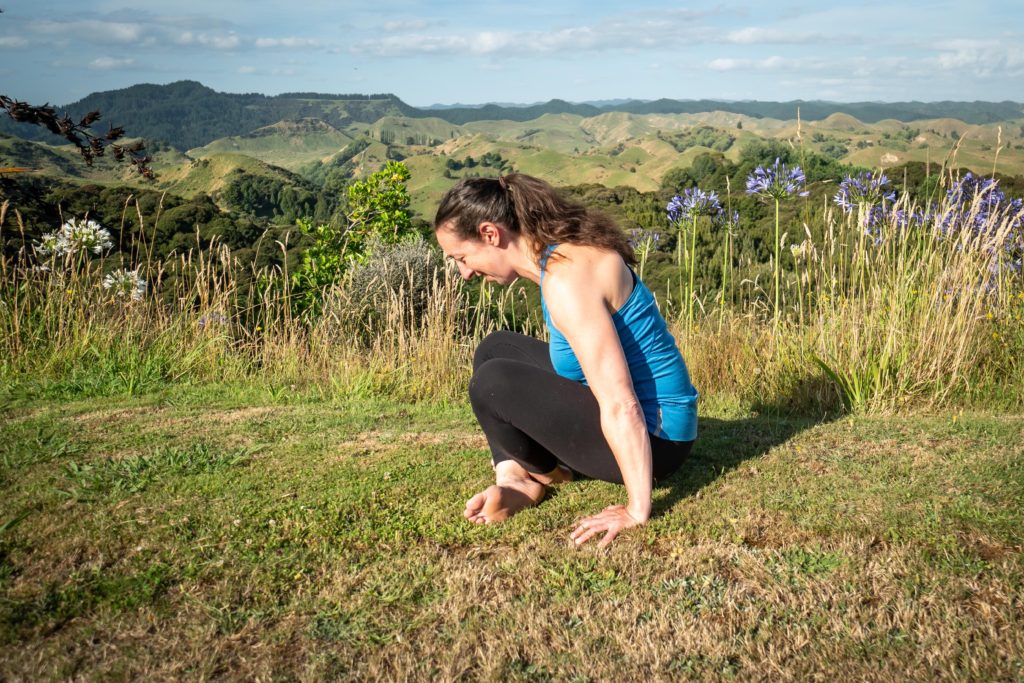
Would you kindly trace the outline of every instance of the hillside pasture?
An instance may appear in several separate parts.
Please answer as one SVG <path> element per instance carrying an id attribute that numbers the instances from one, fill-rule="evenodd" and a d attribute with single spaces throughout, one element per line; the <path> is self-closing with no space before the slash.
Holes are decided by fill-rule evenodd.
<path id="1" fill-rule="evenodd" d="M 312 161 L 318 161 L 331 156 L 353 140 L 351 136 L 318 119 L 305 119 L 297 121 L 285 121 L 255 130 L 244 135 L 219 139 L 204 146 L 189 150 L 188 155 L 194 159 L 210 157 L 217 154 L 239 154 L 248 156 L 269 164 L 295 172 Z"/>

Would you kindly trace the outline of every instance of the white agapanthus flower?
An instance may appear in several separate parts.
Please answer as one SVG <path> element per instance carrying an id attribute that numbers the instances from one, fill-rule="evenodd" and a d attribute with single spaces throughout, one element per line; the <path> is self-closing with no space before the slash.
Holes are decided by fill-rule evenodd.
<path id="1" fill-rule="evenodd" d="M 129 298 L 134 301 L 139 301 L 144 297 L 147 287 L 146 281 L 139 276 L 137 270 L 118 269 L 105 276 L 102 283 L 104 288 L 111 291 L 116 297 Z"/>
<path id="2" fill-rule="evenodd" d="M 81 253 L 91 252 L 97 255 L 112 247 L 112 240 L 109 231 L 96 222 L 91 220 L 79 221 L 73 218 L 63 224 L 59 230 L 43 234 L 40 242 L 35 248 L 39 255 L 72 256 Z"/>

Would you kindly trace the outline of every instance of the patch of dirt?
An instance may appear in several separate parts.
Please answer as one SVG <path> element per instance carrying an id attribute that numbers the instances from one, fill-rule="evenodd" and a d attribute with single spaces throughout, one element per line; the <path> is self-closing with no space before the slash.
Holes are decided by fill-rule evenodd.
<path id="1" fill-rule="evenodd" d="M 176 427 L 201 427 L 205 425 L 235 425 L 250 420 L 264 417 L 281 415 L 286 411 L 280 407 L 263 406 L 221 410 L 206 410 L 191 414 L 176 414 L 174 407 L 148 407 L 126 408 L 91 412 L 76 416 L 73 420 L 86 429 L 109 429 L 113 425 L 123 425 L 127 423 L 136 423 L 136 429 L 144 434 Z"/>
<path id="2" fill-rule="evenodd" d="M 356 434 L 336 445 L 344 452 L 339 457 L 362 456 L 391 452 L 410 446 L 434 446 L 441 445 L 448 446 L 452 449 L 487 449 L 487 443 L 483 433 L 398 432 L 379 430 L 372 430 Z"/>
<path id="3" fill-rule="evenodd" d="M 982 537 L 971 534 L 958 534 L 960 543 L 963 548 L 971 552 L 987 562 L 998 562 L 1011 553 L 1020 553 L 1022 549 L 1018 547 L 1015 549 Z"/>
<path id="4" fill-rule="evenodd" d="M 73 418 L 74 422 L 88 429 L 96 427 L 114 421 L 123 422 L 136 420 L 139 416 L 170 413 L 172 409 L 167 407 L 149 406 L 141 406 L 139 407 L 110 409 L 106 410 L 95 410 L 78 415 Z"/>

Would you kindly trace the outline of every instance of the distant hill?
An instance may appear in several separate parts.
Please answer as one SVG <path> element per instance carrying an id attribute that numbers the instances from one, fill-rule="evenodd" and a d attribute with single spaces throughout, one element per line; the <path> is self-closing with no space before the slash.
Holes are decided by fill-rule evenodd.
<path id="1" fill-rule="evenodd" d="M 741 114 L 755 118 L 795 119 L 798 109 L 803 120 L 809 121 L 822 120 L 835 113 L 846 113 L 866 123 L 873 123 L 885 119 L 893 119 L 905 122 L 937 118 L 954 118 L 972 124 L 984 124 L 1020 118 L 1024 113 L 1024 104 L 1010 101 L 998 102 L 957 102 L 953 101 L 931 102 L 864 102 L 846 103 L 796 100 L 785 102 L 726 102 L 711 100 L 682 101 L 666 99 L 647 102 L 635 102 L 617 106 L 616 110 L 639 114 L 671 114 L 719 111 Z"/>
<path id="2" fill-rule="evenodd" d="M 423 116 L 423 112 L 406 104 L 393 95 L 326 95 L 314 93 L 290 93 L 270 97 L 260 94 L 232 94 L 217 92 L 195 81 L 181 81 L 165 85 L 142 84 L 123 89 L 92 94 L 79 101 L 57 108 L 77 119 L 90 111 L 101 111 L 104 121 L 124 127 L 129 133 L 151 141 L 164 141 L 181 150 L 200 147 L 220 138 L 244 135 L 257 129 L 283 121 L 310 118 L 320 119 L 338 129 L 355 122 L 372 123 L 386 115 Z M 53 142 L 55 137 L 39 127 L 15 123 L 3 115 L 0 119 L 0 132 L 33 140 Z"/>
<path id="3" fill-rule="evenodd" d="M 240 136 L 232 136 L 215 140 L 202 147 L 189 150 L 189 156 L 196 158 L 223 153 L 244 154 L 274 165 L 293 171 L 312 161 L 329 157 L 353 141 L 352 137 L 320 119 L 305 119 L 284 121 L 260 128 Z"/>
<path id="4" fill-rule="evenodd" d="M 804 121 L 817 121 L 842 112 L 868 124 L 889 119 L 905 122 L 926 119 L 950 118 L 976 125 L 1016 119 L 1024 117 L 1024 105 L 1017 102 L 871 102 L 845 103 L 814 101 L 762 102 L 734 102 L 710 100 L 609 100 L 600 106 L 592 103 L 577 104 L 558 99 L 527 106 L 506 106 L 495 104 L 478 106 L 415 108 L 392 94 L 353 94 L 287 93 L 276 95 L 219 93 L 195 81 L 181 81 L 165 85 L 142 84 L 119 90 L 96 93 L 59 108 L 77 118 L 92 110 L 101 111 L 105 121 L 125 127 L 128 132 L 149 141 L 163 141 L 181 150 L 201 147 L 217 139 L 241 136 L 285 120 L 318 119 L 341 131 L 356 123 L 371 124 L 386 116 L 441 119 L 456 126 L 478 121 L 531 121 L 547 114 L 570 114 L 588 118 L 611 112 L 639 114 L 691 114 L 720 111 L 752 117 L 787 120 L 796 118 L 797 110 Z M 0 117 L 0 133 L 38 141 L 55 142 L 54 136 L 37 127 Z"/>

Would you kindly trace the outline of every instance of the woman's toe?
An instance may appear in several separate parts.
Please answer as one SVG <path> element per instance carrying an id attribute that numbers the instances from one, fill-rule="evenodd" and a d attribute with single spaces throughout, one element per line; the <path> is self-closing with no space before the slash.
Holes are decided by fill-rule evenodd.
<path id="1" fill-rule="evenodd" d="M 467 501 L 464 516 L 471 519 L 472 518 L 479 515 L 486 501 L 486 492 L 480 492 L 472 497 Z"/>

